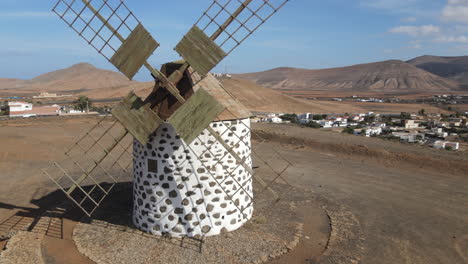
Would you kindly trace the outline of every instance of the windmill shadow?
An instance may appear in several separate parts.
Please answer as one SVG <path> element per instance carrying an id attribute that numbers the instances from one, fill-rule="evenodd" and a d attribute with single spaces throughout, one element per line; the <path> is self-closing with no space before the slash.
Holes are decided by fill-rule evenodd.
<path id="1" fill-rule="evenodd" d="M 10 232 L 19 231 L 25 231 L 43 234 L 46 236 L 58 239 L 72 239 L 73 228 L 78 223 L 83 223 L 127 233 L 157 240 L 201 253 L 203 246 L 203 239 L 185 238 L 178 239 L 165 237 L 161 237 L 146 233 L 136 229 L 131 220 L 132 213 L 132 182 L 124 182 L 115 184 L 114 189 L 104 201 L 101 206 L 92 217 L 85 216 L 81 210 L 65 197 L 61 190 L 54 191 L 38 199 L 31 200 L 30 203 L 38 208 L 19 206 L 0 202 L 0 208 L 10 210 L 15 212 L 0 223 L 0 241 L 8 240 Z M 84 189 L 90 189 L 94 186 L 85 186 Z"/>

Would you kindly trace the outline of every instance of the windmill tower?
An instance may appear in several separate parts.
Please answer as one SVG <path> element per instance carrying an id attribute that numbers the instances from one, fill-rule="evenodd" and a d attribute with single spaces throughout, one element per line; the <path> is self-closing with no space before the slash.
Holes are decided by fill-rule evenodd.
<path id="1" fill-rule="evenodd" d="M 59 176 L 44 171 L 64 193 L 89 216 L 93 214 L 118 181 L 117 174 L 130 171 L 133 164 L 133 223 L 140 229 L 151 234 L 179 237 L 211 236 L 237 229 L 249 220 L 253 213 L 253 178 L 270 192 L 274 200 L 279 199 L 277 194 L 252 170 L 250 116 L 249 111 L 227 91 L 209 72 L 250 36 L 289 0 L 215 0 L 174 49 L 184 60 L 164 64 L 159 71 L 146 62 L 159 45 L 122 0 L 59 0 L 53 9 L 56 14 L 126 76 L 130 79 L 143 67 L 147 68 L 155 80 L 155 88 L 144 100 L 132 92 L 113 109 L 112 114 L 116 120 L 108 124 L 107 118 L 100 121 L 65 153 L 77 170 L 68 170 L 57 162 L 53 163 Z M 133 155 L 132 164 L 122 164 L 121 158 L 126 155 Z M 102 184 L 98 178 L 104 175 L 112 184 Z M 280 178 L 289 165 L 274 178 Z M 90 189 L 85 187 L 86 182 L 94 184 Z M 62 179 L 68 180 L 69 184 L 63 184 Z"/>

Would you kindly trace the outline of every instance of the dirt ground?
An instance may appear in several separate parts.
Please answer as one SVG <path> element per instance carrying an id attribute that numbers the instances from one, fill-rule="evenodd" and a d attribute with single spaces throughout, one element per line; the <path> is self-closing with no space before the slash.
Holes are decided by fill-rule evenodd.
<path id="1" fill-rule="evenodd" d="M 254 140 L 267 139 L 263 144 L 255 144 L 254 151 L 259 155 L 270 160 L 279 159 L 269 150 L 273 148 L 294 164 L 285 171 L 284 176 L 290 184 L 305 191 L 295 192 L 304 195 L 303 201 L 295 204 L 300 209 L 302 219 L 308 219 L 310 223 L 323 223 L 323 219 L 316 219 L 324 210 L 330 221 L 330 226 L 304 226 L 304 234 L 295 248 L 285 255 L 270 261 L 274 263 L 468 263 L 468 257 L 468 172 L 468 158 L 466 154 L 444 151 L 370 138 L 366 138 L 292 126 L 255 124 L 253 129 L 258 133 Z M 58 199 L 54 196 L 47 202 L 42 199 L 56 189 L 39 170 L 54 160 L 60 160 L 64 148 L 96 122 L 95 118 L 51 118 L 5 121 L 0 121 L 0 181 L 0 233 L 9 227 L 6 223 L 29 225 L 25 216 L 37 214 L 41 209 L 41 202 L 51 204 Z M 51 236 L 42 246 L 49 263 L 65 263 L 52 257 L 60 248 L 60 243 Z M 71 263 L 92 263 L 78 254 Z M 318 238 L 328 232 L 331 227 L 329 239 L 325 243 Z M 51 220 L 43 224 L 52 227 L 57 224 Z M 69 230 L 58 237 L 70 238 Z M 53 216 L 60 215 L 60 208 L 56 208 Z M 65 220 L 61 226 L 73 225 Z M 42 233 L 47 237 L 51 230 Z M 18 211 L 23 211 L 24 215 L 17 215 Z M 69 227 L 61 230 L 73 229 Z"/>

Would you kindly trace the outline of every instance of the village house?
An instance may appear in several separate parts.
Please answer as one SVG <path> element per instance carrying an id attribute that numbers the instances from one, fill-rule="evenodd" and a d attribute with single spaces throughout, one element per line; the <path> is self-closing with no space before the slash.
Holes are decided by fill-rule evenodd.
<path id="1" fill-rule="evenodd" d="M 365 130 L 366 133 L 366 137 L 376 136 L 381 134 L 382 132 L 382 127 L 366 127 Z"/>
<path id="2" fill-rule="evenodd" d="M 372 127 L 377 127 L 384 128 L 386 127 L 386 123 L 382 122 L 374 122 L 373 124 L 372 122 Z"/>
<path id="3" fill-rule="evenodd" d="M 439 137 L 444 138 L 448 136 L 448 133 L 446 132 L 444 132 L 443 128 L 432 128 L 431 131 L 435 136 Z"/>
<path id="4" fill-rule="evenodd" d="M 333 127 L 334 122 L 329 120 L 321 120 L 317 121 L 318 124 L 324 128 L 329 128 Z"/>
<path id="5" fill-rule="evenodd" d="M 415 120 L 405 120 L 405 129 L 415 129 L 419 128 L 419 122 L 418 122 Z"/>
<path id="6" fill-rule="evenodd" d="M 352 115 L 352 116 L 348 118 L 352 121 L 360 122 L 364 120 L 364 117 L 363 117 L 359 115 Z"/>
<path id="7" fill-rule="evenodd" d="M 400 141 L 410 143 L 424 143 L 425 141 L 425 135 L 421 133 L 409 132 L 392 132 L 392 135 L 400 139 Z"/>
<path id="8" fill-rule="evenodd" d="M 463 123 L 463 119 L 459 118 L 450 118 L 449 121 L 450 122 L 449 125 L 451 127 L 461 127 Z"/>
<path id="9" fill-rule="evenodd" d="M 272 117 L 268 118 L 268 122 L 273 123 L 282 123 L 283 121 L 280 117 L 274 116 L 276 117 Z"/>
<path id="10" fill-rule="evenodd" d="M 313 115 L 312 113 L 306 113 L 298 115 L 298 119 L 300 120 L 305 119 L 309 120 L 307 119 L 312 119 Z"/>
<path id="11" fill-rule="evenodd" d="M 22 102 L 10 102 L 9 101 L 8 106 L 9 117 L 23 117 L 46 116 L 55 116 L 60 115 L 60 106 L 56 105 L 48 106 L 34 107 L 32 103 Z"/>
<path id="12" fill-rule="evenodd" d="M 434 148 L 439 149 L 449 149 L 447 148 L 454 150 L 458 150 L 459 148 L 459 144 L 458 142 L 440 141 L 436 141 L 433 145 Z"/>

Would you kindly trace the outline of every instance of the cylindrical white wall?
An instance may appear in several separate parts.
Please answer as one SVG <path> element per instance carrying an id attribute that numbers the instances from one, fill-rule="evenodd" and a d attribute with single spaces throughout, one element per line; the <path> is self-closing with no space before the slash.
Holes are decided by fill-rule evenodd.
<path id="1" fill-rule="evenodd" d="M 179 138 L 171 125 L 166 123 L 161 126 L 150 138 L 149 142 L 145 147 L 135 140 L 134 147 L 134 197 L 133 220 L 134 224 L 143 231 L 157 235 L 169 235 L 174 237 L 189 236 L 211 236 L 238 229 L 251 218 L 253 211 L 252 199 L 253 195 L 251 174 L 230 155 L 222 145 L 206 130 L 188 146 L 183 140 Z M 250 120 L 246 118 L 241 120 L 214 122 L 210 125 L 222 138 L 244 160 L 246 165 L 251 168 Z"/>

